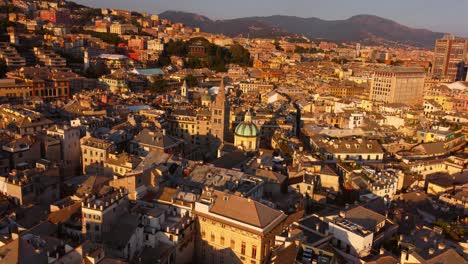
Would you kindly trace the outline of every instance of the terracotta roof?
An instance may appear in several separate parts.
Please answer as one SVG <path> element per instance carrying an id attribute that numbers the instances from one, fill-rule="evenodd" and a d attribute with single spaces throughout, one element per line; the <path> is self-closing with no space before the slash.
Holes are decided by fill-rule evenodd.
<path id="1" fill-rule="evenodd" d="M 110 179 L 106 177 L 102 176 L 98 176 L 92 175 L 94 176 L 91 176 L 80 186 L 76 192 L 77 195 L 81 197 L 85 195 L 86 194 L 93 194 L 98 192 L 101 188 L 103 186 L 108 183 Z"/>
<path id="2" fill-rule="evenodd" d="M 468 263 L 468 262 L 453 249 L 448 249 L 448 250 L 431 259 L 430 259 L 426 262 L 429 264 L 449 264 L 453 263 L 462 264 Z"/>
<path id="3" fill-rule="evenodd" d="M 45 254 L 36 253 L 34 246 L 27 242 L 27 240 L 22 238 L 18 238 L 7 244 L 1 247 L 0 248 L 0 256 L 2 256 L 1 263 L 10 264 L 16 264 L 39 263 L 40 259 L 46 262 L 47 259 Z"/>
<path id="4" fill-rule="evenodd" d="M 280 184 L 284 182 L 287 178 L 288 177 L 280 173 L 269 170 L 261 169 L 256 169 L 255 174 L 255 176 L 269 179 Z"/>
<path id="5" fill-rule="evenodd" d="M 399 260 L 392 256 L 381 256 L 376 259 L 376 260 L 368 262 L 366 263 L 371 264 L 398 264 L 399 262 Z"/>
<path id="6" fill-rule="evenodd" d="M 346 219 L 367 229 L 371 230 L 375 230 L 377 224 L 378 224 L 386 220 L 386 217 L 380 214 L 361 206 L 358 206 L 346 211 Z"/>
<path id="7" fill-rule="evenodd" d="M 57 224 L 65 222 L 73 215 L 78 212 L 81 208 L 81 202 L 76 202 L 72 205 L 57 211 L 50 213 L 48 219 L 51 223 Z"/>
<path id="8" fill-rule="evenodd" d="M 270 263 L 276 263 L 280 264 L 285 263 L 295 263 L 296 257 L 299 251 L 299 246 L 294 243 L 292 243 L 287 246 L 285 246 L 276 250 L 270 260 Z"/>
<path id="9" fill-rule="evenodd" d="M 327 175 L 335 176 L 339 176 L 334 169 L 333 170 L 330 166 L 326 165 L 323 165 L 321 169 L 320 174 Z"/>
<path id="10" fill-rule="evenodd" d="M 218 191 L 214 191 L 215 195 L 217 196 L 210 210 L 210 212 L 235 220 L 251 225 L 261 228 L 264 228 L 276 219 L 284 215 L 281 211 L 273 209 L 261 203 L 251 199 L 225 193 Z"/>
<path id="11" fill-rule="evenodd" d="M 147 145 L 153 147 L 164 149 L 168 148 L 173 147 L 182 143 L 182 141 L 180 141 L 168 135 L 164 134 L 162 130 L 160 130 L 152 131 L 146 128 L 139 133 L 139 134 L 135 136 L 134 141 L 140 144 Z"/>

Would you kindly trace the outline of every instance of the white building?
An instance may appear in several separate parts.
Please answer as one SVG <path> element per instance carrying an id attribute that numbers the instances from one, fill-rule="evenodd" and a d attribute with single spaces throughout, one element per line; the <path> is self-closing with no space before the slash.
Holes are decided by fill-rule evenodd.
<path id="1" fill-rule="evenodd" d="M 333 244 L 338 248 L 349 254 L 360 257 L 364 257 L 370 254 L 373 242 L 373 238 L 374 234 L 370 231 L 341 217 L 337 217 L 330 222 L 329 223 L 329 228 L 328 230 L 329 234 L 333 235 Z"/>
<path id="2" fill-rule="evenodd" d="M 151 40 L 147 41 L 147 48 L 148 50 L 163 51 L 164 49 L 164 43 L 163 43 L 158 39 L 153 39 L 155 40 Z"/>

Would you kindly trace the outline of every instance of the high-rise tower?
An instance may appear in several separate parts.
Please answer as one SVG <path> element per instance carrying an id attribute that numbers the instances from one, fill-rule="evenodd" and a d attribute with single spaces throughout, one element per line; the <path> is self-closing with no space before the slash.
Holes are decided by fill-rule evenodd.
<path id="1" fill-rule="evenodd" d="M 447 79 L 451 81 L 459 80 L 463 80 L 465 76 L 460 76 L 461 71 L 460 70 L 464 65 L 462 64 L 468 60 L 468 39 L 463 39 L 457 38 L 452 35 L 447 35 L 442 38 L 436 40 L 435 48 L 434 53 L 434 58 L 432 68 L 432 77 L 435 78 Z"/>

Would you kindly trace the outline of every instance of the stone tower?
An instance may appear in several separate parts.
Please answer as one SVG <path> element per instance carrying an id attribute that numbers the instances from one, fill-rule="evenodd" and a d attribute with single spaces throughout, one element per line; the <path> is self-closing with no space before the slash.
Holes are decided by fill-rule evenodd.
<path id="1" fill-rule="evenodd" d="M 180 93 L 182 97 L 187 98 L 188 90 L 188 86 L 186 80 L 184 80 L 182 87 L 181 85 Z"/>
<path id="2" fill-rule="evenodd" d="M 223 143 L 225 139 L 229 111 L 228 106 L 226 100 L 226 93 L 224 85 L 224 80 L 222 80 L 219 88 L 218 93 L 214 101 L 211 106 L 211 135 L 218 139 L 220 143 Z"/>
<path id="3" fill-rule="evenodd" d="M 84 65 L 83 63 L 84 71 L 86 71 L 88 69 L 90 64 L 89 59 L 89 53 L 87 47 L 84 51 Z"/>

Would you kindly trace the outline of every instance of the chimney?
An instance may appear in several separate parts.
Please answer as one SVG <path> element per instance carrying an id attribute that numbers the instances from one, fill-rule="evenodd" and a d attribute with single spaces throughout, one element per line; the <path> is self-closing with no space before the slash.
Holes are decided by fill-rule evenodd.
<path id="1" fill-rule="evenodd" d="M 407 262 L 409 259 L 409 254 L 407 250 L 402 250 L 402 255 Z"/>
<path id="2" fill-rule="evenodd" d="M 439 242 L 438 247 L 439 250 L 444 250 L 446 246 L 444 242 Z"/>
<path id="3" fill-rule="evenodd" d="M 435 249 L 434 248 L 430 248 L 428 251 L 429 255 L 433 255 L 435 253 Z"/>

